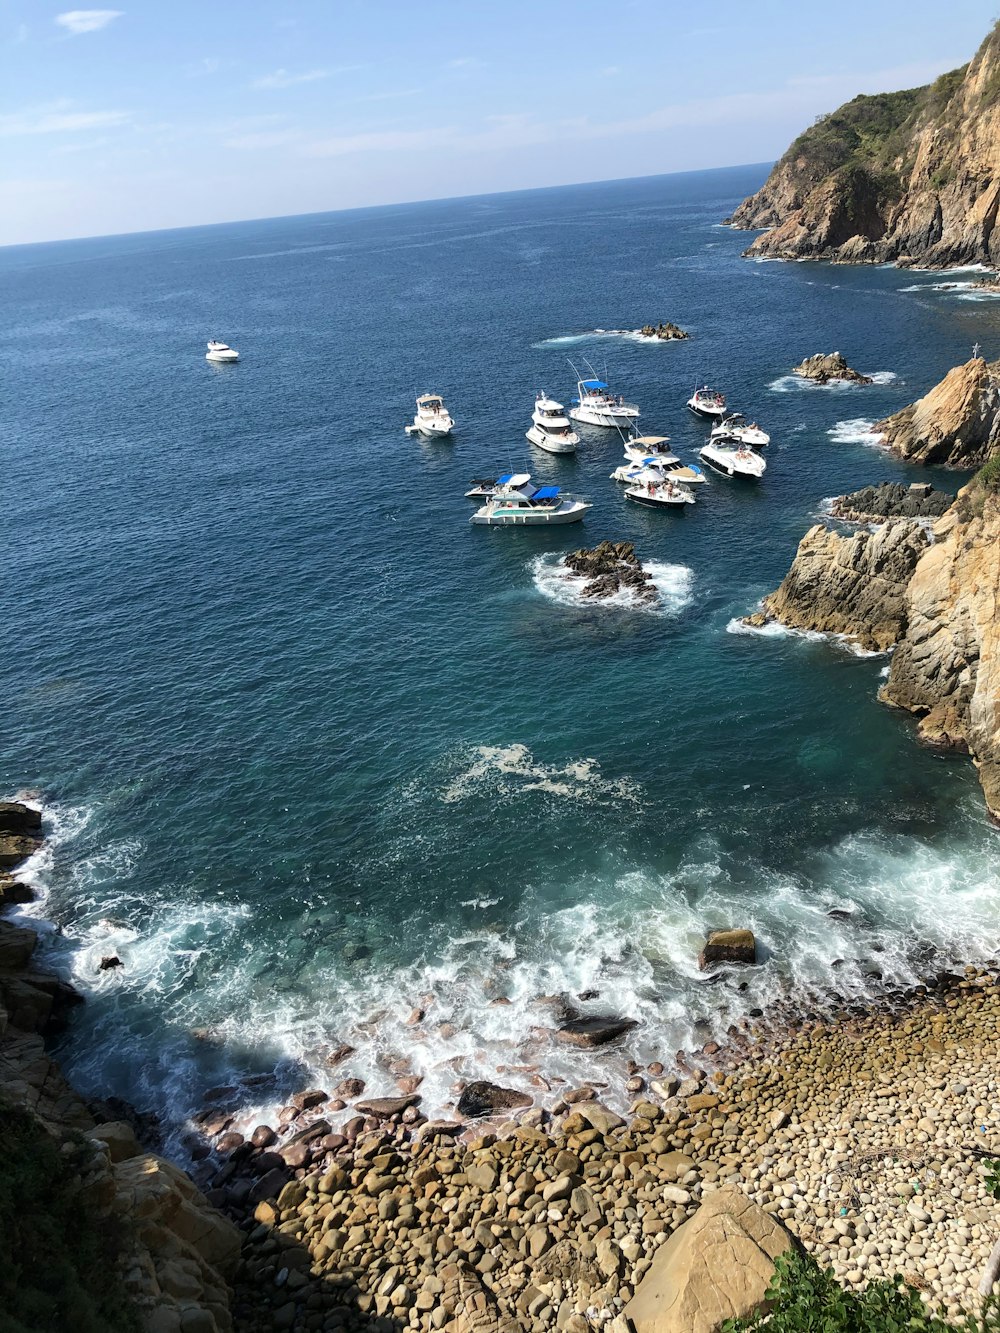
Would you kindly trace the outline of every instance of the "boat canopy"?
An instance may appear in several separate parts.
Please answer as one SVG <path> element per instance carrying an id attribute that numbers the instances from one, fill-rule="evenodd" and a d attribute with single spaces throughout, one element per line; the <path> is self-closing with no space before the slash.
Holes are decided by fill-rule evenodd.
<path id="1" fill-rule="evenodd" d="M 441 396 L 436 394 L 425 394 L 425 395 L 418 397 L 416 401 L 418 406 L 433 403 L 440 404 L 442 401 Z"/>
<path id="2" fill-rule="evenodd" d="M 549 398 L 540 398 L 536 400 L 536 409 L 547 411 L 556 411 L 558 412 L 563 410 L 563 404 L 557 402 Z"/>
<path id="3" fill-rule="evenodd" d="M 507 483 L 518 488 L 526 486 L 530 483 L 530 474 L 511 474 L 507 479 Z"/>
<path id="4" fill-rule="evenodd" d="M 597 379 L 580 381 L 583 388 L 589 390 L 604 390 L 608 388 L 608 384 Z"/>
<path id="5" fill-rule="evenodd" d="M 670 437 L 662 436 L 638 436 L 630 441 L 631 444 L 646 447 L 652 447 L 667 442 Z"/>
<path id="6" fill-rule="evenodd" d="M 531 499 L 538 500 L 553 499 L 559 495 L 560 487 L 555 485 L 541 487 L 537 489 Z"/>
<path id="7" fill-rule="evenodd" d="M 494 485 L 502 485 L 510 483 L 514 478 L 514 474 L 507 474 L 498 478 Z"/>

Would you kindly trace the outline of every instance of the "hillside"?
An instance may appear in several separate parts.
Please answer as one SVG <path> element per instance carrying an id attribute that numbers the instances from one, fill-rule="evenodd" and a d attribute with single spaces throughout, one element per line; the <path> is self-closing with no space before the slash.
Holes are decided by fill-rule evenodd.
<path id="1" fill-rule="evenodd" d="M 855 98 L 802 133 L 774 167 L 765 185 L 738 208 L 730 222 L 738 229 L 766 229 L 745 252 L 750 256 L 827 259 L 842 262 L 897 262 L 939 267 L 970 263 L 1000 265 L 1000 234 L 996 227 L 1000 193 L 1000 23 L 993 28 L 971 62 L 922 88 Z"/>

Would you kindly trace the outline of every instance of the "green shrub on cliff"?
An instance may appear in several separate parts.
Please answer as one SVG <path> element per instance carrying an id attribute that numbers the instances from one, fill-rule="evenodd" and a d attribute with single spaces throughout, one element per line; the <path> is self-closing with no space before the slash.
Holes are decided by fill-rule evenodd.
<path id="1" fill-rule="evenodd" d="M 994 494 L 1000 491 L 1000 454 L 996 454 L 985 463 L 976 475 L 975 480 L 980 487 L 989 494 Z"/>
<path id="2" fill-rule="evenodd" d="M 963 1324 L 950 1325 L 927 1308 L 917 1291 L 900 1280 L 873 1282 L 861 1292 L 849 1292 L 838 1285 L 831 1271 L 823 1271 L 810 1257 L 790 1250 L 776 1260 L 776 1272 L 769 1288 L 770 1312 L 728 1322 L 723 1326 L 726 1333 L 742 1333 L 746 1330 L 766 1329 L 767 1333 L 1000 1333 L 1000 1311 L 992 1298 L 985 1302 L 980 1317 L 967 1316 Z"/>
<path id="3" fill-rule="evenodd" d="M 123 1288 L 118 1263 L 123 1238 L 119 1229 L 104 1216 L 98 1217 L 80 1187 L 80 1171 L 87 1149 L 71 1144 L 66 1152 L 27 1111 L 0 1103 L 0 1333 L 139 1333 L 140 1325 Z"/>

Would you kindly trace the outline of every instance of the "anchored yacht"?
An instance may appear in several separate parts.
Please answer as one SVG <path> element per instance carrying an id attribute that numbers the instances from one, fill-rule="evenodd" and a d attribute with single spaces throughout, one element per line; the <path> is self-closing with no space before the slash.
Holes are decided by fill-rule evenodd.
<path id="1" fill-rule="evenodd" d="M 645 507 L 671 509 L 695 503 L 695 496 L 688 487 L 670 478 L 665 477 L 656 469 L 646 469 L 625 489 L 625 497 Z"/>
<path id="2" fill-rule="evenodd" d="M 700 451 L 700 458 L 717 471 L 730 477 L 742 477 L 748 479 L 760 479 L 766 468 L 766 462 L 762 455 L 746 445 L 711 439 Z"/>
<path id="3" fill-rule="evenodd" d="M 596 378 L 578 380 L 577 386 L 578 396 L 574 400 L 575 406 L 570 409 L 569 416 L 577 422 L 599 426 L 618 427 L 631 424 L 638 419 L 640 412 L 637 405 L 626 403 L 621 395 L 615 397 L 606 382 Z"/>
<path id="4" fill-rule="evenodd" d="M 717 420 L 723 419 L 726 414 L 726 402 L 725 397 L 721 392 L 713 391 L 707 385 L 695 390 L 692 396 L 687 402 L 689 409 L 697 415 L 707 418 Z"/>
<path id="5" fill-rule="evenodd" d="M 546 393 L 542 392 L 537 394 L 532 415 L 532 426 L 526 433 L 526 438 L 535 445 L 551 453 L 562 454 L 575 452 L 580 437 L 574 432 L 564 412 L 563 405 L 547 397 Z"/>
<path id="6" fill-rule="evenodd" d="M 212 362 L 221 363 L 232 363 L 238 361 L 239 353 L 222 341 L 216 340 L 209 340 L 207 346 L 206 359 Z"/>
<path id="7" fill-rule="evenodd" d="M 770 436 L 758 426 L 756 422 L 747 422 L 745 415 L 741 413 L 731 413 L 722 418 L 720 422 L 711 429 L 711 440 L 732 440 L 756 448 L 765 447 L 770 441 Z"/>
<path id="8" fill-rule="evenodd" d="M 411 425 L 405 426 L 406 434 L 419 434 L 429 438 L 441 438 L 450 434 L 455 424 L 447 410 L 440 395 L 426 394 L 416 398 L 416 414 Z"/>
<path id="9" fill-rule="evenodd" d="M 497 482 L 492 494 L 470 520 L 472 524 L 502 526 L 540 526 L 570 523 L 580 521 L 591 504 L 562 494 L 559 486 L 533 486 L 529 474 L 514 474 Z"/>
<path id="10" fill-rule="evenodd" d="M 686 484 L 692 484 L 706 481 L 704 475 L 697 466 L 684 464 L 669 446 L 669 437 L 649 436 L 633 436 L 625 441 L 625 464 L 610 475 L 612 479 L 624 481 L 630 479 L 627 474 L 631 468 L 655 463 L 666 474 Z"/>

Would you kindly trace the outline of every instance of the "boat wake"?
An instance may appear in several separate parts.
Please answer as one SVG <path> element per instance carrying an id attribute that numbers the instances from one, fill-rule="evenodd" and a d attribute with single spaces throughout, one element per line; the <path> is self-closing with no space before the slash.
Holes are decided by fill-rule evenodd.
<path id="1" fill-rule="evenodd" d="M 634 611 L 653 616 L 675 617 L 693 602 L 693 570 L 684 565 L 653 561 L 644 562 L 642 568 L 650 574 L 659 598 L 654 602 L 643 601 L 627 588 L 607 598 L 593 598 L 582 595 L 587 580 L 571 573 L 563 564 L 560 556 L 548 553 L 534 558 L 530 563 L 534 584 L 538 592 L 561 605 L 578 609 L 596 610 L 609 609 Z"/>
<path id="2" fill-rule="evenodd" d="M 600 328 L 581 333 L 555 336 L 532 344 L 534 351 L 553 346 L 568 346 L 603 339 L 621 339 L 644 345 L 657 345 L 662 346 L 687 341 L 683 339 L 660 339 L 654 336 L 645 336 L 638 330 L 614 329 L 603 329 Z"/>
<path id="3" fill-rule="evenodd" d="M 833 391 L 852 391 L 866 387 L 855 382 L 846 380 L 831 380 L 824 384 L 793 374 L 788 374 L 780 377 L 768 384 L 767 388 L 772 392 L 783 393 L 798 391 L 824 390 Z M 887 385 L 898 379 L 896 372 L 886 371 L 871 372 L 870 379 L 874 385 Z"/>
<path id="4" fill-rule="evenodd" d="M 838 443 L 855 443 L 878 448 L 885 449 L 885 441 L 883 436 L 872 429 L 874 423 L 870 420 L 858 418 L 839 421 L 827 431 L 827 435 L 834 441 Z"/>

